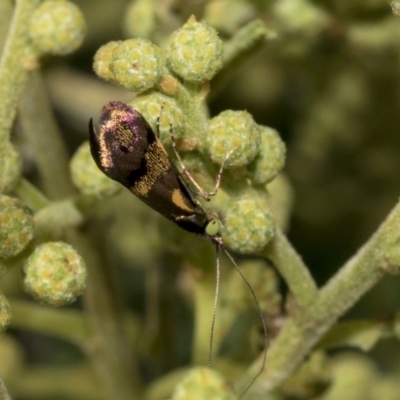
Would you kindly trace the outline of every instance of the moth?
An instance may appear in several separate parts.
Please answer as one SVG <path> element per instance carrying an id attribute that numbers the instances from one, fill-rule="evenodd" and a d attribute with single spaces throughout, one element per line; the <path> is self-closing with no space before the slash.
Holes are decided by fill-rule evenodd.
<path id="1" fill-rule="evenodd" d="M 99 169 L 110 178 L 119 182 L 150 207 L 185 230 L 202 235 L 212 242 L 216 249 L 216 261 L 217 277 L 215 299 L 211 327 L 208 366 L 211 364 L 213 337 L 216 315 L 220 270 L 219 253 L 221 248 L 236 268 L 251 292 L 257 306 L 263 326 L 265 339 L 263 364 L 260 372 L 251 383 L 251 385 L 264 368 L 268 341 L 265 321 L 257 299 L 253 290 L 230 254 L 224 246 L 220 231 L 220 223 L 217 214 L 205 210 L 197 200 L 185 177 L 193 183 L 200 195 L 207 200 L 217 192 L 220 183 L 222 171 L 224 167 L 223 163 L 216 179 L 216 186 L 213 192 L 207 193 L 197 184 L 183 165 L 172 140 L 175 153 L 182 167 L 182 174 L 171 160 L 163 145 L 146 120 L 139 112 L 127 104 L 118 101 L 114 101 L 105 104 L 101 110 L 98 133 L 94 127 L 92 118 L 89 122 L 90 143 L 91 153 Z"/>

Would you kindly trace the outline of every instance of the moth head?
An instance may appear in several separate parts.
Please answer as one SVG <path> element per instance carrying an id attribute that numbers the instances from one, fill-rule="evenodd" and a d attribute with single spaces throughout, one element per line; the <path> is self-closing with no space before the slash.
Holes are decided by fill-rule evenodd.
<path id="1" fill-rule="evenodd" d="M 121 102 L 116 101 L 107 103 L 102 108 L 99 121 L 99 131 L 94 128 L 92 118 L 89 123 L 90 141 L 91 153 L 97 165 L 107 176 L 124 184 L 128 184 L 131 171 L 139 169 L 142 162 L 143 155 L 148 145 L 149 138 L 153 138 L 154 134 L 143 116 L 137 111 L 128 105 Z"/>

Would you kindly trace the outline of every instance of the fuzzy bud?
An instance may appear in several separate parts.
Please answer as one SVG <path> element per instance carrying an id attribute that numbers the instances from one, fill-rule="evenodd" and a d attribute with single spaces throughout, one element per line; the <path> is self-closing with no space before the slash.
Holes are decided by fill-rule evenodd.
<path id="1" fill-rule="evenodd" d="M 73 302 L 82 293 L 85 286 L 86 274 L 86 269 L 84 261 L 71 245 L 63 242 L 49 242 L 38 246 L 28 259 L 24 265 L 25 277 L 24 284 L 27 291 L 33 295 L 39 300 L 55 306 L 62 306 Z"/>
<path id="2" fill-rule="evenodd" d="M 169 67 L 178 75 L 183 79 L 190 82 L 199 83 L 210 80 L 222 67 L 223 57 L 223 45 L 215 29 L 203 23 L 198 23 L 193 15 L 184 26 L 173 33 L 170 37 L 167 49 L 167 59 Z"/>
<path id="3" fill-rule="evenodd" d="M 32 15 L 30 27 L 30 35 L 36 48 L 42 53 L 47 53 L 59 55 L 63 55 L 68 54 L 76 50 L 81 44 L 86 33 L 86 24 L 82 13 L 76 5 L 67 1 L 57 1 L 47 0 L 40 4 Z"/>

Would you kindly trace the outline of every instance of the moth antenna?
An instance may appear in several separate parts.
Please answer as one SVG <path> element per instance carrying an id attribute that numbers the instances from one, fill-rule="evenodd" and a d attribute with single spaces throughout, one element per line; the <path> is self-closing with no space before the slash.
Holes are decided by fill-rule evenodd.
<path id="1" fill-rule="evenodd" d="M 253 289 L 248 281 L 243 274 L 231 255 L 221 243 L 221 246 L 223 250 L 230 260 L 238 272 L 250 291 L 256 305 L 263 327 L 264 339 L 263 358 L 262 365 L 259 372 L 258 372 L 244 391 L 240 396 L 241 397 L 246 393 L 256 380 L 262 373 L 265 367 L 266 363 L 267 350 L 269 343 L 265 319 L 263 314 L 257 297 Z"/>
<path id="2" fill-rule="evenodd" d="M 218 301 L 220 284 L 220 248 L 220 244 L 216 243 L 215 242 L 216 250 L 216 285 L 214 298 L 214 302 L 212 320 L 210 334 L 210 339 L 209 350 L 208 361 L 207 366 L 210 367 L 211 366 L 213 347 L 213 342 L 215 326 L 217 310 Z"/>

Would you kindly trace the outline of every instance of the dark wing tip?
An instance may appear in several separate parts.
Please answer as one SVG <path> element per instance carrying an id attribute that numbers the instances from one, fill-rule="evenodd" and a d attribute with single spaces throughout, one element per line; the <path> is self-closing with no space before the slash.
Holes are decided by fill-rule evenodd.
<path id="1" fill-rule="evenodd" d="M 89 121 L 89 138 L 90 148 L 92 156 L 99 168 L 101 168 L 100 157 L 100 146 L 98 138 L 98 135 L 94 127 L 92 117 Z"/>

